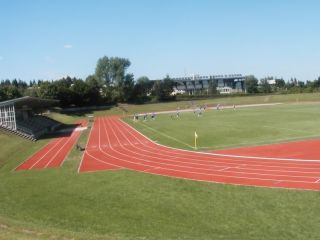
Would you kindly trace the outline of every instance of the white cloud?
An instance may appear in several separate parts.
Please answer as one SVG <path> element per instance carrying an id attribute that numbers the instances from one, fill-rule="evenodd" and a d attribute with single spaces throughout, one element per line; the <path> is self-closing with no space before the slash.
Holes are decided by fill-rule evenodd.
<path id="1" fill-rule="evenodd" d="M 71 44 L 65 44 L 63 47 L 67 49 L 69 49 L 73 47 Z"/>

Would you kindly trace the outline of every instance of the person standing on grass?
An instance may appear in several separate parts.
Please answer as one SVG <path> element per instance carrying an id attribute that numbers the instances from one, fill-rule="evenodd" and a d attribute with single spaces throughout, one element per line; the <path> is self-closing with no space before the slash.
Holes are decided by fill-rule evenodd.
<path id="1" fill-rule="evenodd" d="M 152 112 L 151 117 L 152 120 L 155 120 L 155 114 L 156 113 Z"/>

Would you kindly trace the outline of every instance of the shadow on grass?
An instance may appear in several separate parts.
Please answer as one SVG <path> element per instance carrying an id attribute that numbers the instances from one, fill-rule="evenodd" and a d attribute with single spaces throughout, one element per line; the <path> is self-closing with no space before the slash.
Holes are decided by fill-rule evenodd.
<path id="1" fill-rule="evenodd" d="M 117 105 L 110 105 L 106 106 L 98 106 L 88 107 L 70 108 L 62 109 L 58 112 L 72 117 L 87 117 L 87 115 L 93 115 L 95 110 L 109 110 L 115 107 L 117 107 Z"/>
<path id="2" fill-rule="evenodd" d="M 81 125 L 81 123 L 77 123 L 73 124 L 63 124 L 57 128 L 54 132 L 45 134 L 45 135 L 42 136 L 37 140 L 48 139 L 62 137 L 67 137 L 71 135 L 75 128 L 80 127 Z"/>

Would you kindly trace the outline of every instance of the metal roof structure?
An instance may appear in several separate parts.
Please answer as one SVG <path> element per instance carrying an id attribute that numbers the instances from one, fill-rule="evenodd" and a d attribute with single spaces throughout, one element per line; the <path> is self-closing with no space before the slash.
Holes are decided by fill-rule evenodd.
<path id="1" fill-rule="evenodd" d="M 60 102 L 58 100 L 46 99 L 39 98 L 35 97 L 26 96 L 24 97 L 18 98 L 1 102 L 0 103 L 0 107 L 14 105 L 15 109 L 22 109 L 26 107 L 28 107 L 34 109 L 39 109 L 51 107 L 56 105 Z"/>

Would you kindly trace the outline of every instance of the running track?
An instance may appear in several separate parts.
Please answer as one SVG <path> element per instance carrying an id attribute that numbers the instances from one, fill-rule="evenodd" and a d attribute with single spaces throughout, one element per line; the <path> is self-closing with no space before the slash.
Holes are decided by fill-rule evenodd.
<path id="1" fill-rule="evenodd" d="M 53 168 L 60 167 L 68 154 L 81 134 L 81 131 L 78 131 L 76 127 L 69 135 L 56 138 L 48 143 L 47 145 L 30 157 L 24 162 L 16 168 L 17 171 L 22 170 L 38 169 L 49 168 Z M 78 127 L 84 127 L 87 123 L 84 121 L 80 121 L 77 123 Z"/>
<path id="2" fill-rule="evenodd" d="M 101 117 L 95 119 L 83 158 L 79 167 L 79 172 L 90 172 L 102 170 L 128 169 L 136 171 L 165 176 L 187 179 L 220 183 L 253 186 L 260 186 L 276 188 L 289 188 L 320 191 L 320 160 L 289 159 L 283 158 L 266 158 L 252 154 L 251 157 L 238 156 L 237 152 L 232 152 L 232 155 L 227 152 L 217 153 L 203 153 L 181 150 L 163 146 L 155 143 L 147 138 L 125 123 L 121 121 L 119 117 Z"/>

